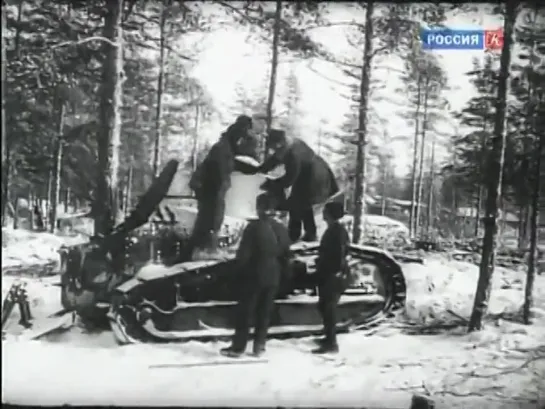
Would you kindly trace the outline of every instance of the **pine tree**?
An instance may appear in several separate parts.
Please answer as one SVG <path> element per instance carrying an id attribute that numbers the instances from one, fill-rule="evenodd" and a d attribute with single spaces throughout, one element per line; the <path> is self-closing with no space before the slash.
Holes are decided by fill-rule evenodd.
<path id="1" fill-rule="evenodd" d="M 490 152 L 490 159 L 487 165 L 485 184 L 487 191 L 485 206 L 484 233 L 481 262 L 479 268 L 479 277 L 473 307 L 467 331 L 482 330 L 482 321 L 488 308 L 494 265 L 494 258 L 497 230 L 497 220 L 500 201 L 506 136 L 504 127 L 506 114 L 508 77 L 511 58 L 511 50 L 513 39 L 513 29 L 516 19 L 518 2 L 509 0 L 506 4 L 506 9 L 504 15 L 504 42 L 500 59 L 500 68 L 498 80 L 498 89 L 494 122 L 494 129 Z"/>

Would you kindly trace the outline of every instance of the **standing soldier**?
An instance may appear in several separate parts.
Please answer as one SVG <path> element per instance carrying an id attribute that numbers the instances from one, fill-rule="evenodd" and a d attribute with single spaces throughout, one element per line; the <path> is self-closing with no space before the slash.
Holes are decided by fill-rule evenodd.
<path id="1" fill-rule="evenodd" d="M 256 204 L 258 219 L 250 222 L 246 227 L 243 233 L 236 257 L 241 274 L 241 297 L 239 301 L 237 318 L 231 346 L 220 351 L 223 356 L 238 357 L 244 353 L 249 337 L 250 320 L 253 314 L 255 322 L 255 330 L 253 348 L 254 355 L 259 356 L 264 353 L 269 323 L 280 282 L 290 255 L 290 241 L 287 229 L 280 223 L 271 217 L 275 201 L 267 194 L 262 194 L 257 197 Z"/>
<path id="2" fill-rule="evenodd" d="M 227 191 L 231 184 L 231 174 L 235 169 L 235 155 L 241 154 L 241 150 L 249 144 L 255 145 L 250 133 L 252 126 L 252 119 L 245 115 L 241 115 L 236 120 L 221 136 L 220 140 L 213 145 L 204 160 L 196 169 L 190 180 L 190 187 L 195 193 L 198 211 L 189 243 L 181 259 L 185 261 L 191 258 L 194 249 L 206 249 L 213 251 L 217 249 L 217 238 L 225 216 L 225 199 Z"/>
<path id="3" fill-rule="evenodd" d="M 316 267 L 316 277 L 319 293 L 318 308 L 323 319 L 325 337 L 317 340 L 319 347 L 311 352 L 318 354 L 339 352 L 336 336 L 336 315 L 337 305 L 341 295 L 344 291 L 348 275 L 347 255 L 350 239 L 345 227 L 339 221 L 344 215 L 343 204 L 338 202 L 327 202 L 323 210 L 323 217 L 328 226 L 321 239 Z"/>

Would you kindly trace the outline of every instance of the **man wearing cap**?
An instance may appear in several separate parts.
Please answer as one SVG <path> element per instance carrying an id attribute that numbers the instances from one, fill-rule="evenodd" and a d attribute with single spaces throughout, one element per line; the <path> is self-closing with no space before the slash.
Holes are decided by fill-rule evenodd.
<path id="1" fill-rule="evenodd" d="M 241 297 L 239 301 L 234 335 L 231 346 L 220 351 L 224 355 L 235 358 L 241 356 L 245 351 L 249 336 L 250 318 L 254 316 L 254 324 L 255 330 L 253 348 L 254 355 L 258 356 L 264 353 L 270 317 L 274 306 L 274 302 L 282 276 L 290 255 L 290 242 L 287 230 L 282 224 L 275 220 L 271 216 L 274 205 L 274 200 L 269 194 L 262 194 L 257 197 L 256 204 L 258 218 L 249 222 L 245 229 L 237 253 L 236 258 L 241 276 Z"/>
<path id="2" fill-rule="evenodd" d="M 263 185 L 264 189 L 270 192 L 284 192 L 284 189 L 291 187 L 291 191 L 285 206 L 289 212 L 289 220 L 288 227 L 291 240 L 295 242 L 301 238 L 302 228 L 304 227 L 303 241 L 317 241 L 317 232 L 314 214 L 313 205 L 323 203 L 339 191 L 333 172 L 323 158 L 318 155 L 302 139 L 294 138 L 290 141 L 283 130 L 271 129 L 267 137 L 266 145 L 268 151 L 272 151 L 272 155 L 259 167 L 258 172 L 267 173 L 282 163 L 285 167 L 285 173 L 281 178 L 267 180 Z"/>
<path id="3" fill-rule="evenodd" d="M 248 154 L 255 157 L 254 152 L 248 152 L 248 145 L 250 150 L 255 149 L 256 143 L 250 133 L 252 126 L 252 119 L 245 115 L 240 115 L 234 123 L 230 125 L 220 138 L 211 148 L 204 160 L 197 168 L 192 176 L 189 185 L 194 192 L 197 200 L 198 212 L 188 246 L 182 257 L 183 261 L 190 258 L 195 248 L 214 250 L 217 246 L 217 236 L 223 223 L 225 212 L 225 199 L 227 191 L 231 185 L 231 174 L 235 168 L 235 154 Z"/>
<path id="4" fill-rule="evenodd" d="M 323 320 L 325 337 L 317 340 L 319 347 L 311 352 L 319 354 L 339 352 L 336 336 L 336 317 L 337 305 L 341 295 L 344 291 L 348 277 L 347 255 L 350 241 L 348 233 L 345 228 L 339 221 L 344 215 L 343 204 L 338 202 L 327 202 L 323 210 L 323 217 L 328 226 L 320 241 L 319 253 L 316 263 L 316 278 L 319 294 L 318 308 Z"/>

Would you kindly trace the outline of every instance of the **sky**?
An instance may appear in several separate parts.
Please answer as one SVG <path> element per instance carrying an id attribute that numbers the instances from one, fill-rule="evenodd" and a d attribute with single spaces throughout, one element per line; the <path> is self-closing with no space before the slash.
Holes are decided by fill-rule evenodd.
<path id="1" fill-rule="evenodd" d="M 249 40 L 247 30 L 227 25 L 221 29 L 203 38 L 200 44 L 202 51 L 191 74 L 201 81 L 220 109 L 221 117 L 216 123 L 209 124 L 202 129 L 203 138 L 213 140 L 229 122 L 238 114 L 236 104 L 237 97 L 236 90 L 242 87 L 249 95 L 267 94 L 269 64 L 271 45 Z M 285 79 L 292 69 L 296 73 L 301 91 L 301 121 L 304 135 L 296 135 L 315 145 L 319 129 L 336 133 L 346 120 L 345 116 L 354 105 L 341 95 L 349 92 L 345 84 L 351 82 L 333 64 L 318 60 L 293 62 L 292 57 L 282 56 L 279 67 L 275 108 L 280 111 L 286 95 Z M 460 110 L 473 94 L 472 87 L 464 73 L 472 69 L 472 58 L 485 56 L 483 51 L 456 50 L 452 51 L 431 51 L 439 54 L 441 62 L 447 74 L 451 89 L 445 95 L 454 111 Z M 412 134 L 412 129 L 400 116 L 401 108 L 391 102 L 377 99 L 369 101 L 374 111 L 369 117 L 370 122 L 378 124 L 374 129 L 384 129 L 392 136 Z M 390 98 L 404 98 L 395 95 L 394 90 L 402 85 L 399 77 L 403 62 L 395 58 L 377 60 L 379 68 L 373 71 L 373 78 L 384 82 L 386 88 L 379 93 Z M 347 43 L 345 27 L 335 26 L 312 31 L 313 38 L 338 55 L 354 53 L 354 49 Z M 446 23 L 449 27 L 497 29 L 503 25 L 501 19 L 488 16 L 483 11 L 478 13 L 450 15 Z M 395 172 L 399 175 L 406 173 L 411 162 L 410 137 L 407 141 L 400 140 L 389 145 L 395 157 Z M 329 20 L 337 21 L 363 20 L 365 14 L 357 15 L 345 5 L 331 3 Z M 446 122 L 438 125 L 440 133 L 451 134 L 456 131 L 452 123 Z M 444 144 L 440 144 L 436 156 L 440 159 L 446 159 Z"/>

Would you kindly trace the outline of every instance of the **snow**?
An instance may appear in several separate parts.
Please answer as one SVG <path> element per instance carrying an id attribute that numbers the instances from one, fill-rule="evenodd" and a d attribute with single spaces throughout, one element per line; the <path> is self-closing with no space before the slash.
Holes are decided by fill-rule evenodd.
<path id="1" fill-rule="evenodd" d="M 268 341 L 267 363 L 210 365 L 227 359 L 219 356 L 218 349 L 228 344 L 223 342 L 116 346 L 111 332 L 89 334 L 77 327 L 63 335 L 50 336 L 43 341 L 22 341 L 11 335 L 2 344 L 2 400 L 11 404 L 42 405 L 80 404 L 93 405 L 192 405 L 221 403 L 226 405 L 331 406 L 409 408 L 412 393 L 430 393 L 438 408 L 536 408 L 545 401 L 545 276 L 537 276 L 535 287 L 535 324 L 529 327 L 500 319 L 490 320 L 484 331 L 468 334 L 461 327 L 438 335 L 409 335 L 402 333 L 403 321 L 381 327 L 371 336 L 358 332 L 339 336 L 340 352 L 337 356 L 319 357 L 308 353 L 314 345 L 310 339 Z M 477 267 L 468 263 L 448 260 L 444 255 L 430 256 L 425 264 L 407 264 L 403 266 L 408 286 L 407 318 L 423 325 L 453 320 L 453 316 L 445 311 L 449 309 L 464 317 L 469 315 L 476 283 Z M 497 268 L 490 308 L 492 314 L 517 311 L 522 303 L 524 272 Z M 33 313 L 43 308 L 55 309 L 50 304 L 58 303 L 58 287 L 52 287 L 45 281 L 29 281 L 29 292 L 41 300 L 41 306 L 33 308 Z M 180 368 L 150 368 L 150 365 L 205 363 L 209 365 Z M 535 353 L 541 353 L 541 359 L 526 363 Z"/>
<path id="2" fill-rule="evenodd" d="M 50 262 L 60 262 L 60 258 L 58 251 L 63 244 L 68 245 L 82 243 L 88 239 L 84 236 L 61 236 L 45 232 L 37 232 L 19 229 L 2 228 L 2 268 L 8 267 L 37 265 L 46 264 Z"/>
<path id="3" fill-rule="evenodd" d="M 457 318 L 447 311 L 449 310 L 466 318 L 470 315 L 478 277 L 478 266 L 471 263 L 452 260 L 445 260 L 444 256 L 439 256 L 428 255 L 425 267 L 418 264 L 405 264 L 403 270 L 407 285 L 407 299 L 406 314 L 410 319 L 423 324 L 445 323 Z M 493 278 L 492 295 L 489 306 L 489 314 L 493 315 L 517 312 L 522 304 L 523 287 L 525 282 L 525 265 L 519 271 L 496 266 Z M 537 286 L 535 287 L 535 299 L 545 299 L 545 288 Z M 541 307 L 535 307 L 535 314 L 545 318 L 545 309 Z M 427 271 L 423 274 L 423 269 Z"/>

